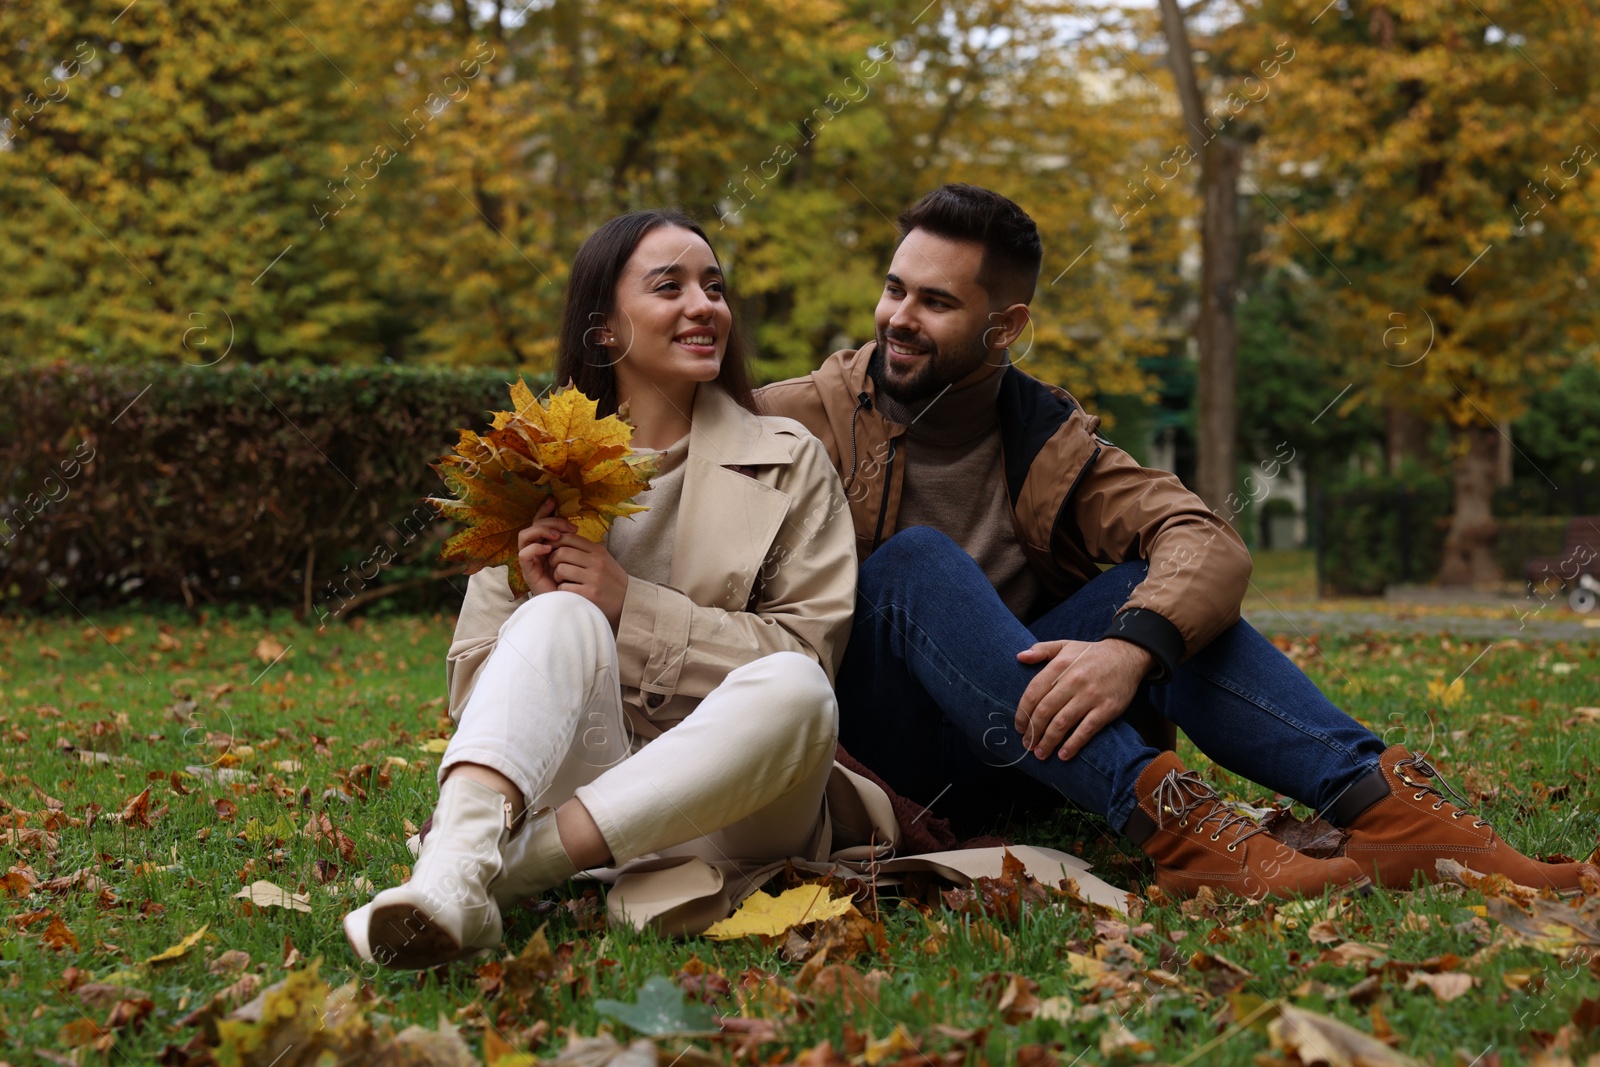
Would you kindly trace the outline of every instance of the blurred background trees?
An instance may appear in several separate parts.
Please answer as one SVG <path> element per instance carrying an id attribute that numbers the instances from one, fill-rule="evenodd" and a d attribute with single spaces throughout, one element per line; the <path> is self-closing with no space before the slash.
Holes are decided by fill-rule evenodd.
<path id="1" fill-rule="evenodd" d="M 1232 305 L 1238 351 L 1232 385 L 1195 362 L 1203 211 L 1195 122 L 1183 112 L 1157 4 L 1079 4 L 1046 0 L 935 0 L 920 10 L 882 0 L 378 1 L 354 5 L 324 0 L 142 0 L 122 9 L 78 0 L 35 0 L 0 12 L 0 347 L 9 363 L 373 365 L 548 370 L 568 262 L 588 231 L 618 211 L 668 203 L 702 218 L 729 270 L 763 381 L 807 372 L 834 349 L 862 343 L 896 236 L 892 218 L 929 188 L 952 179 L 991 186 L 1020 202 L 1039 222 L 1047 248 L 1032 330 L 1012 355 L 1028 371 L 1062 384 L 1103 413 L 1117 443 L 1196 482 L 1196 452 L 1237 450 L 1238 494 L 1208 501 L 1251 536 L 1263 469 L 1292 448 L 1296 459 L 1265 481 L 1304 515 L 1315 488 L 1366 477 L 1444 476 L 1452 502 L 1439 567 L 1452 582 L 1493 578 L 1496 523 L 1514 481 L 1547 512 L 1573 507 L 1569 488 L 1589 484 L 1597 423 L 1594 261 L 1600 250 L 1600 11 L 1550 0 L 1442 6 L 1422 0 L 1210 0 L 1181 6 L 1207 133 L 1249 144 L 1238 165 L 1236 245 L 1213 304 Z M 1196 423 L 1195 394 L 1207 387 L 1237 407 L 1234 422 Z"/>

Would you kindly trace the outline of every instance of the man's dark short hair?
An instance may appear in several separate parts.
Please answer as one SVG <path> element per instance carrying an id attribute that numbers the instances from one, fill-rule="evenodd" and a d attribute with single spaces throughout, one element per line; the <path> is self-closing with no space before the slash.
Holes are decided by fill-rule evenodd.
<path id="1" fill-rule="evenodd" d="M 984 246 L 977 280 L 990 294 L 1005 305 L 1032 302 L 1042 261 L 1042 245 L 1035 222 L 1013 201 L 993 191 L 964 183 L 949 183 L 930 192 L 899 216 L 897 223 L 903 238 L 916 228 L 950 240 L 973 241 Z"/>

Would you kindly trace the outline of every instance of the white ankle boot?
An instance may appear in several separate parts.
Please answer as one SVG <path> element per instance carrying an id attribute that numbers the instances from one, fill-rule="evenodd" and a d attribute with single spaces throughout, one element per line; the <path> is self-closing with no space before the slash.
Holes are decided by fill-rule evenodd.
<path id="1" fill-rule="evenodd" d="M 557 828 L 555 810 L 547 807 L 527 814 L 517 832 L 509 837 L 502 849 L 502 874 L 490 888 L 501 912 L 522 901 L 537 896 L 575 876 L 579 872 L 569 858 L 561 842 Z"/>
<path id="2" fill-rule="evenodd" d="M 506 843 L 510 806 L 498 791 L 458 774 L 450 777 L 442 784 L 432 826 L 408 882 L 380 893 L 369 904 L 346 915 L 344 923 L 348 940 L 361 959 L 400 969 L 423 969 L 447 963 L 501 943 L 502 914 L 490 887 L 503 873 L 502 849 Z"/>

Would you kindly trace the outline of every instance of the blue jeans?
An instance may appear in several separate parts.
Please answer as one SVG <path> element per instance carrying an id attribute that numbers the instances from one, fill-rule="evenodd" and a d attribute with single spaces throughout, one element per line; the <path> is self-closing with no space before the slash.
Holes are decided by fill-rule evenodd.
<path id="1" fill-rule="evenodd" d="M 1071 760 L 1031 755 L 1013 724 L 1021 695 L 1041 666 L 1019 664 L 1016 653 L 1041 640 L 1099 641 L 1116 612 L 1148 572 L 1144 560 L 1113 566 L 1027 626 L 1010 613 L 978 565 L 953 540 L 929 527 L 912 527 L 886 540 L 861 567 L 853 631 L 835 684 L 840 706 L 840 743 L 902 795 L 954 815 L 997 812 L 1007 800 L 1032 810 L 1065 799 L 1100 816 L 1120 833 L 1135 805 L 1137 776 L 1156 754 L 1124 716 L 1106 726 Z M 1134 698 L 1176 724 L 1214 763 L 1320 811 L 1348 786 L 1376 766 L 1385 746 L 1379 738 L 1331 703 L 1283 653 L 1242 619 L 1178 666 L 1168 683 L 1142 686 Z"/>

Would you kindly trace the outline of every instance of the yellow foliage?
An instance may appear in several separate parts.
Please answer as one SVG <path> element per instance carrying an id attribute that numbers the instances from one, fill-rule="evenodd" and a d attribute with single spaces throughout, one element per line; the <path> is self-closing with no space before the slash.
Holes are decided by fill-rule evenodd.
<path id="1" fill-rule="evenodd" d="M 1459 677 L 1447 684 L 1437 679 L 1430 679 L 1427 683 L 1428 698 L 1439 703 L 1445 708 L 1450 709 L 1466 702 L 1469 698 L 1466 693 L 1463 678 Z"/>
<path id="2" fill-rule="evenodd" d="M 155 955 L 143 961 L 145 965 L 164 962 L 179 958 L 186 954 L 198 944 L 209 928 L 209 923 L 202 926 L 175 944 Z"/>
<path id="3" fill-rule="evenodd" d="M 622 414 L 597 418 L 597 403 L 573 387 L 557 390 L 545 406 L 520 377 L 510 388 L 514 411 L 493 413 L 492 431 L 484 436 L 464 429 L 454 455 L 443 456 L 435 468 L 458 499 L 428 498 L 441 515 L 467 524 L 443 545 L 442 558 L 468 561 L 475 570 L 485 566 L 507 565 L 513 593 L 528 592 L 518 561 L 518 537 L 552 495 L 557 500 L 556 515 L 572 522 L 581 538 L 601 542 L 613 519 L 646 510 L 627 501 L 649 487 L 656 461 L 633 452 L 629 446 L 632 430 Z"/>
<path id="4" fill-rule="evenodd" d="M 844 915 L 853 910 L 854 906 L 849 897 L 831 898 L 827 884 L 815 883 L 792 888 L 775 897 L 759 892 L 746 899 L 731 917 L 709 927 L 703 936 L 715 940 L 727 940 L 749 936 L 778 937 L 795 926 Z"/>

